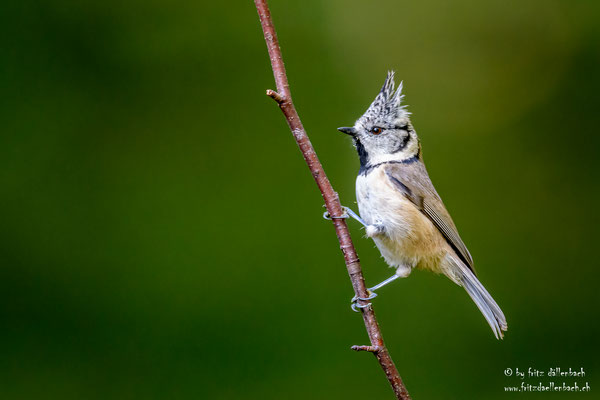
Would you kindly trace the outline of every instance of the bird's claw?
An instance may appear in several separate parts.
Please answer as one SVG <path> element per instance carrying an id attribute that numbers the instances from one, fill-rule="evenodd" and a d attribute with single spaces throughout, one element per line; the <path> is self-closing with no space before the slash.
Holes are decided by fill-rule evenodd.
<path id="1" fill-rule="evenodd" d="M 338 216 L 331 216 L 333 215 L 329 214 L 329 211 L 325 211 L 323 214 L 323 218 L 324 218 L 330 221 L 333 219 L 345 219 L 350 217 L 348 214 L 347 210 L 346 212 L 346 207 L 342 207 L 342 210 L 344 210 L 344 212 L 342 215 Z"/>
<path id="2" fill-rule="evenodd" d="M 356 312 L 360 312 L 360 309 L 366 308 L 370 306 L 372 304 L 369 302 L 365 304 L 359 304 L 358 302 L 359 300 L 364 301 L 368 301 L 374 299 L 377 295 L 378 294 L 367 289 L 369 296 L 365 298 L 361 297 L 355 295 L 351 300 L 351 306 L 352 310 Z"/>

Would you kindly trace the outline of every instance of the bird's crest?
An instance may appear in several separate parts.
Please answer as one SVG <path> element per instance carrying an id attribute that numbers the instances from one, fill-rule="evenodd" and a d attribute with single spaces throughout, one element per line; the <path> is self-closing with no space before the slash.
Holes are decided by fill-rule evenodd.
<path id="1" fill-rule="evenodd" d="M 395 90 L 394 71 L 389 71 L 383 86 L 373 102 L 361 118 L 365 122 L 376 120 L 380 120 L 393 122 L 403 116 L 411 114 L 404 109 L 407 107 L 402 105 L 402 100 L 404 96 L 402 93 L 402 81 Z"/>

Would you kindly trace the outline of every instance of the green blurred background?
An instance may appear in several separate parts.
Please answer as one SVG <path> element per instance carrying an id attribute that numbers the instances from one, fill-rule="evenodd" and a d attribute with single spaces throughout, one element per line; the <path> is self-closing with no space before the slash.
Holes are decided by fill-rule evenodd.
<path id="1" fill-rule="evenodd" d="M 0 399 L 276 399 L 393 398 L 384 376 L 372 355 L 349 351 L 351 345 L 368 343 L 361 318 L 350 310 L 351 287 L 331 224 L 321 218 L 323 202 L 278 108 L 263 92 L 275 85 L 253 2 L 118 1 L 22 1 L 5 3 L 0 18 L 0 122 L 0 234 Z M 445 278 L 422 271 L 381 291 L 374 304 L 389 348 L 414 399 L 599 398 L 598 231 L 598 108 L 600 104 L 600 13 L 596 1 L 323 1 L 270 1 L 297 109 L 342 203 L 355 207 L 354 182 L 359 163 L 349 140 L 334 129 L 354 122 L 372 101 L 390 68 L 404 81 L 406 100 L 422 142 L 429 172 L 474 257 L 479 276 L 506 313 L 510 328 L 503 342 L 496 341 L 482 316 L 463 290 Z M 505 394 L 503 387 L 521 382 L 502 371 L 517 368 L 585 368 L 586 378 L 554 380 L 591 383 L 591 394 Z M 357 223 L 349 222 L 370 285 L 391 273 Z"/>

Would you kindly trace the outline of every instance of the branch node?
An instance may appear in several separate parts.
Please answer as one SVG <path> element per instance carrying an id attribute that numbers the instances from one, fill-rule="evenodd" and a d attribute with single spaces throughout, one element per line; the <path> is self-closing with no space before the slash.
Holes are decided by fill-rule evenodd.
<path id="1" fill-rule="evenodd" d="M 360 345 L 355 345 L 351 347 L 351 349 L 358 352 L 360 351 L 364 351 L 373 353 L 377 353 L 383 349 L 381 346 L 369 346 L 365 345 L 359 346 Z"/>
<path id="2" fill-rule="evenodd" d="M 269 89 L 266 91 L 266 95 L 270 97 L 274 100 L 279 104 L 281 105 L 285 100 L 280 94 L 275 91 Z"/>

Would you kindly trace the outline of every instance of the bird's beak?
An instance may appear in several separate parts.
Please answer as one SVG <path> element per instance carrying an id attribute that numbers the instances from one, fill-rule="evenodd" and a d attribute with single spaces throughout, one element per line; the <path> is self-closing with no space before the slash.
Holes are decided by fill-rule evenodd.
<path id="1" fill-rule="evenodd" d="M 356 129 L 353 127 L 341 127 L 336 129 L 341 132 L 347 134 L 353 137 L 355 137 L 357 133 Z"/>

